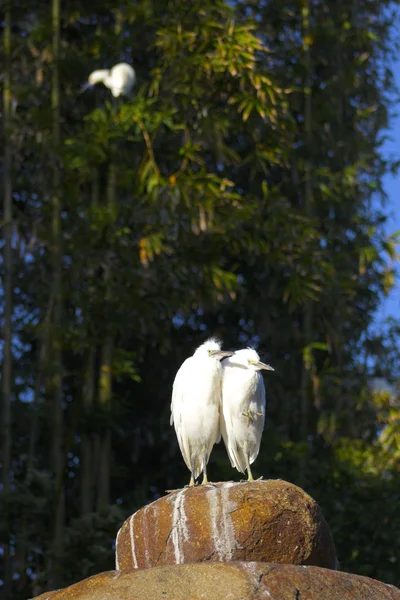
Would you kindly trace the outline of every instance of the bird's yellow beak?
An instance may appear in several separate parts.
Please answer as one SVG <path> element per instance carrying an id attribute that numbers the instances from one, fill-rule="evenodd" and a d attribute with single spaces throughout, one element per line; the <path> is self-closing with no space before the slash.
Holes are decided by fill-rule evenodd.
<path id="1" fill-rule="evenodd" d="M 252 363 L 257 369 L 258 370 L 265 370 L 274 371 L 274 367 L 273 369 L 271 366 L 264 363 L 260 361 L 254 361 L 256 362 Z"/>
<path id="2" fill-rule="evenodd" d="M 234 353 L 230 351 L 215 350 L 210 352 L 210 356 L 221 360 L 223 358 L 232 356 Z"/>

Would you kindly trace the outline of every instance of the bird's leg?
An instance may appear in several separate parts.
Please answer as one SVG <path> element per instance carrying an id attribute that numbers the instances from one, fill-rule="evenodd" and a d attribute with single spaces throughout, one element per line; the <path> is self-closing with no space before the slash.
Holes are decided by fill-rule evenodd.
<path id="1" fill-rule="evenodd" d="M 189 487 L 193 487 L 196 485 L 194 475 L 193 475 L 195 471 L 195 461 L 192 455 L 191 457 L 191 477 L 189 485 Z"/>
<path id="2" fill-rule="evenodd" d="M 246 466 L 248 474 L 248 481 L 254 481 L 254 479 L 252 475 L 252 473 L 249 462 L 247 459 L 247 464 Z"/>
<path id="3" fill-rule="evenodd" d="M 203 466 L 204 464 L 203 471 L 203 476 L 202 485 L 206 485 L 210 482 L 208 482 L 207 473 L 207 454 L 204 455 L 204 459 Z"/>
<path id="4" fill-rule="evenodd" d="M 247 448 L 247 442 L 245 442 L 243 446 L 243 449 L 245 457 L 246 464 L 246 468 L 248 475 L 248 481 L 254 481 L 254 480 L 251 469 L 249 460 L 249 456 Z"/>

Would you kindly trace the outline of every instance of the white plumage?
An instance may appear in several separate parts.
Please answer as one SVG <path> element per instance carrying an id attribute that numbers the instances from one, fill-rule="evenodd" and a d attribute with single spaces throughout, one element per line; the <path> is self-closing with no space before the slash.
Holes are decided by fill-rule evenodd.
<path id="1" fill-rule="evenodd" d="M 222 408 L 221 413 L 221 431 L 232 466 L 243 473 L 247 470 L 249 480 L 253 480 L 250 466 L 258 456 L 265 419 L 265 390 L 262 376 L 258 371 L 262 369 L 275 370 L 271 367 L 261 362 L 258 353 L 253 349 L 249 348 L 237 351 L 229 358 L 223 361 Z"/>
<path id="2" fill-rule="evenodd" d="M 194 485 L 194 481 L 203 471 L 203 484 L 207 483 L 207 473 L 206 468 L 213 446 L 220 438 L 219 414 L 220 410 L 222 385 L 222 366 L 220 362 L 221 358 L 232 355 L 234 353 L 221 351 L 221 345 L 218 340 L 210 339 L 200 346 L 193 355 L 184 361 L 177 373 L 173 385 L 170 423 L 174 425 L 180 449 L 185 462 L 191 473 L 190 485 Z"/>
<path id="3" fill-rule="evenodd" d="M 97 83 L 103 83 L 106 87 L 110 89 L 113 96 L 118 97 L 122 95 L 129 96 L 136 81 L 136 75 L 132 66 L 126 63 L 119 63 L 111 68 L 110 70 L 106 69 L 95 70 L 89 75 L 88 82 L 84 87 L 84 89 L 94 86 Z"/>

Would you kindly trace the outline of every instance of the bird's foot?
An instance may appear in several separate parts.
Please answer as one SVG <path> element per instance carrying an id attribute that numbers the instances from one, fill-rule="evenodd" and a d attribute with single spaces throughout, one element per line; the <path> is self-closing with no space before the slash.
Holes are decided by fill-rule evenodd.
<path id="1" fill-rule="evenodd" d="M 246 479 L 242 479 L 241 478 L 240 483 L 246 483 L 250 482 L 259 481 L 263 480 L 263 476 L 260 477 L 256 479 L 252 478 L 253 477 Z"/>
<path id="2" fill-rule="evenodd" d="M 247 425 L 248 427 L 254 422 L 255 416 L 262 417 L 265 415 L 261 412 L 256 412 L 248 410 L 249 411 L 246 411 L 242 412 L 242 414 L 247 420 Z"/>
<path id="3" fill-rule="evenodd" d="M 180 491 L 184 489 L 185 489 L 197 486 L 198 485 L 195 480 L 193 476 L 191 476 L 190 483 L 185 485 L 183 488 L 176 489 L 172 490 L 166 490 L 167 493 L 172 493 Z"/>
<path id="4" fill-rule="evenodd" d="M 200 485 L 197 483 L 193 483 L 195 484 L 187 484 L 182 488 L 175 489 L 171 490 L 165 490 L 167 494 L 177 492 L 181 491 L 185 489 L 189 489 L 194 487 L 198 487 Z"/>
<path id="5" fill-rule="evenodd" d="M 242 412 L 242 414 L 247 420 L 247 425 L 248 427 L 253 423 L 254 419 L 253 414 L 255 414 L 251 411 L 250 410 Z"/>

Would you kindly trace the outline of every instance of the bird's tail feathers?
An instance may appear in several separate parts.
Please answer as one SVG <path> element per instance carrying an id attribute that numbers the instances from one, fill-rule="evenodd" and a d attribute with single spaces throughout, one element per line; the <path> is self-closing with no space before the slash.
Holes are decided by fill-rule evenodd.
<path id="1" fill-rule="evenodd" d="M 228 454 L 231 462 L 232 467 L 234 467 L 240 472 L 245 473 L 246 469 L 246 463 L 243 451 L 235 445 L 227 447 Z"/>
<path id="2" fill-rule="evenodd" d="M 249 462 L 251 465 L 255 461 L 258 456 L 260 447 L 260 441 L 257 445 L 257 443 L 252 446 L 251 451 L 249 458 Z"/>
<path id="3" fill-rule="evenodd" d="M 177 435 L 178 442 L 181 453 L 185 463 L 188 469 L 191 471 L 190 456 L 190 447 L 187 438 L 184 437 L 180 435 L 178 431 L 176 431 Z"/>
<path id="4" fill-rule="evenodd" d="M 226 424 L 224 418 L 221 421 L 221 431 L 224 442 L 227 452 L 232 468 L 236 468 L 239 472 L 245 473 L 246 465 L 243 453 L 236 445 L 236 443 L 230 444 L 228 440 L 228 436 Z"/>
<path id="5" fill-rule="evenodd" d="M 196 479 L 200 476 L 204 469 L 204 461 L 202 460 L 195 460 L 193 463 L 193 469 L 192 473 L 195 480 Z"/>
<path id="6" fill-rule="evenodd" d="M 191 456 L 192 454 L 189 441 L 186 437 L 182 437 L 177 434 L 178 441 L 182 456 L 187 467 L 192 474 L 195 479 L 199 477 L 204 470 L 205 462 L 208 462 L 209 455 L 203 459 L 199 457 L 192 458 Z"/>

